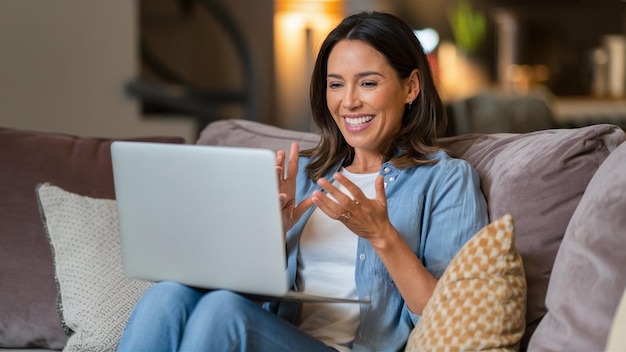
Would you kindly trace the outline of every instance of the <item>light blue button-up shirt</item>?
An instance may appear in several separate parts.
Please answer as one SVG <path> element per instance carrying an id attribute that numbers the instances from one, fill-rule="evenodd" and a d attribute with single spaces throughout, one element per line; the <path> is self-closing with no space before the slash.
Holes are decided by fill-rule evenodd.
<path id="1" fill-rule="evenodd" d="M 430 157 L 439 160 L 437 164 L 399 169 L 388 163 L 383 164 L 379 173 L 384 176 L 388 211 L 390 220 L 428 271 L 438 279 L 447 266 L 466 241 L 488 223 L 488 214 L 486 202 L 480 187 L 479 177 L 475 170 L 464 160 L 451 158 L 441 150 Z M 408 309 L 394 282 L 373 248 L 367 240 L 359 237 L 357 246 L 355 280 L 359 299 L 370 299 L 370 304 L 360 304 L 360 321 L 352 347 L 354 351 L 395 351 L 402 350 L 419 317 Z M 297 270 L 298 244 L 305 224 L 313 211 L 312 206 L 287 234 L 288 268 L 288 279 L 294 289 L 298 289 Z M 296 197 L 298 203 L 311 195 L 314 190 L 321 188 L 302 171 L 310 160 L 300 157 Z M 290 321 L 295 321 L 300 305 L 280 301 L 267 307 Z M 333 181 L 332 175 L 341 167 L 337 165 L 325 175 L 326 180 Z"/>

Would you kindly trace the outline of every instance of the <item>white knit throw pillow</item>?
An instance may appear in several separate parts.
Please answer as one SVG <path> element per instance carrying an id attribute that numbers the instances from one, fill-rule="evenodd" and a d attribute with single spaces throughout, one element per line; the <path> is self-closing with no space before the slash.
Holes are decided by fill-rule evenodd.
<path id="1" fill-rule="evenodd" d="M 43 184 L 38 187 L 37 191 L 41 215 L 52 248 L 57 286 L 57 299 L 61 323 L 70 337 L 64 351 L 115 351 L 129 316 L 137 301 L 152 283 L 126 278 L 123 273 L 116 201 L 106 199 L 96 199 L 73 194 L 53 185 Z"/>

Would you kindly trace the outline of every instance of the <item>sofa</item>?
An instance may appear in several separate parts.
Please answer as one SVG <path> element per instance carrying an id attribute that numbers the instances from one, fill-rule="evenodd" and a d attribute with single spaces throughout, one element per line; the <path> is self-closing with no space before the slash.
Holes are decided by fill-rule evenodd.
<path id="1" fill-rule="evenodd" d="M 604 124 L 572 129 L 550 129 L 518 134 L 467 134 L 441 138 L 440 142 L 452 155 L 467 160 L 479 173 L 492 221 L 509 215 L 514 221 L 514 246 L 522 260 L 525 283 L 521 339 L 514 349 L 537 351 L 604 351 L 626 286 L 626 215 L 626 134 L 617 126 Z M 150 283 L 125 278 L 121 270 L 110 154 L 110 139 L 4 128 L 0 128 L 0 345 L 1 349 L 72 350 L 113 350 L 134 303 Z M 247 120 L 221 120 L 208 124 L 195 142 L 172 136 L 141 137 L 137 140 L 157 142 L 286 149 L 293 140 L 299 142 L 302 148 L 312 147 L 318 140 L 316 133 L 293 131 Z"/>

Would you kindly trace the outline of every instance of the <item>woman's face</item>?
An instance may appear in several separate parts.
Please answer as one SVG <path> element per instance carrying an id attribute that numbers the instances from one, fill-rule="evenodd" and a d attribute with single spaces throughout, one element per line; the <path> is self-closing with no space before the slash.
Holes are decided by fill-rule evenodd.
<path id="1" fill-rule="evenodd" d="M 396 72 L 387 62 L 382 54 L 366 43 L 358 40 L 342 40 L 335 45 L 329 55 L 327 67 L 327 82 L 326 95 L 328 108 L 335 122 L 349 145 L 359 151 L 379 153 L 379 146 L 390 138 L 400 130 L 405 106 L 412 99 L 416 96 L 415 90 L 418 86 L 416 71 L 407 80 L 400 80 Z"/>

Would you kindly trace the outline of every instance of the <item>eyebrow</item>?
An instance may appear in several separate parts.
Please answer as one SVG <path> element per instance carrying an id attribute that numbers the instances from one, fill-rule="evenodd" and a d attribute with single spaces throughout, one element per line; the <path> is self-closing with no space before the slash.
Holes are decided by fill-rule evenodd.
<path id="1" fill-rule="evenodd" d="M 373 75 L 382 76 L 380 77 L 384 76 L 380 73 L 375 71 L 365 71 L 363 72 L 358 73 L 354 76 L 357 78 L 360 78 Z M 337 78 L 339 79 L 344 78 L 341 75 L 332 73 L 327 74 L 327 78 Z"/>

